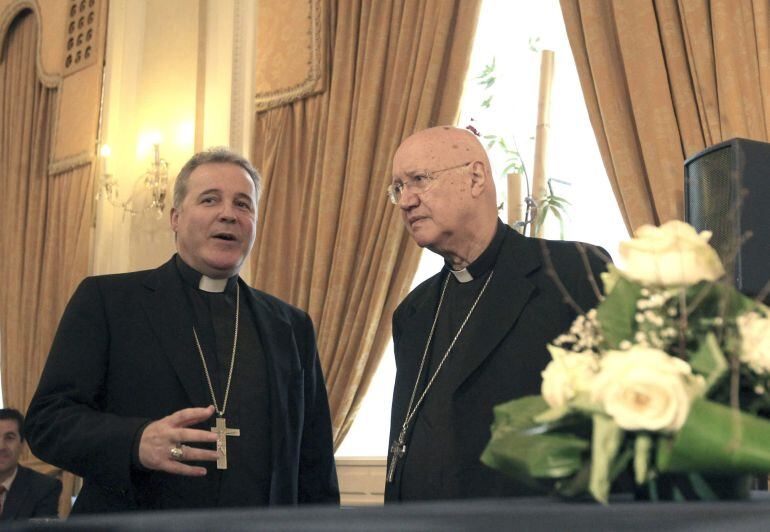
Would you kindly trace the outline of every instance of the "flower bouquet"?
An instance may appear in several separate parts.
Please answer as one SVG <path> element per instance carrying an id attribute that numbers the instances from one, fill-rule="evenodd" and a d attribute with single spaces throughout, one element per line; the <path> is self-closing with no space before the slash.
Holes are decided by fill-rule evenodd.
<path id="1" fill-rule="evenodd" d="M 606 504 L 613 482 L 622 477 L 629 478 L 650 498 L 657 499 L 664 478 L 685 478 L 696 499 L 725 498 L 724 488 L 736 477 L 770 472 L 770 422 L 764 418 L 770 413 L 770 309 L 757 300 L 744 296 L 726 282 L 724 269 L 714 249 L 708 245 L 710 232 L 699 233 L 683 222 L 671 221 L 660 227 L 646 226 L 638 229 L 637 237 L 619 246 L 624 265 L 622 271 L 611 265 L 602 276 L 604 294 L 595 308 L 576 318 L 569 331 L 555 339 L 548 348 L 553 358 L 542 374 L 541 396 L 526 397 L 496 406 L 491 439 L 481 458 L 485 464 L 524 481 L 551 488 L 563 496 L 589 495 Z M 671 498 L 686 498 L 675 483 Z"/>

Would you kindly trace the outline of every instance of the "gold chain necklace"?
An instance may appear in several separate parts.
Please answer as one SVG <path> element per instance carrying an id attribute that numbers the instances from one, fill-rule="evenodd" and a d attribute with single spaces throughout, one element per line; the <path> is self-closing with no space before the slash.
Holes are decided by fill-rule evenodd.
<path id="1" fill-rule="evenodd" d="M 433 338 L 437 321 L 451 274 L 448 273 L 443 286 L 435 316 L 426 344 L 403 424 L 398 439 L 393 441 L 390 449 L 391 461 L 386 479 L 389 483 L 393 481 L 398 460 L 404 456 L 407 450 L 406 435 L 409 425 L 418 411 L 437 376 L 474 310 L 479 302 L 495 271 L 491 271 L 483 286 L 439 363 L 437 367 L 416 403 L 414 401 L 424 367 L 431 342 Z"/>
<path id="2" fill-rule="evenodd" d="M 199 340 L 195 326 L 193 326 L 193 332 L 196 345 L 203 367 L 211 396 L 216 412 L 220 418 L 224 416 L 228 400 L 231 384 L 236 353 L 239 324 L 239 298 L 240 288 L 236 283 L 236 304 L 234 337 L 229 370 L 227 382 L 221 412 L 220 410 L 215 395 L 210 375 Z"/>
<path id="3" fill-rule="evenodd" d="M 230 391 L 236 354 L 239 325 L 240 293 L 240 288 L 236 280 L 236 305 L 234 335 L 230 366 L 223 400 L 222 409 L 220 410 L 217 402 L 210 375 L 195 327 L 193 325 L 193 333 L 196 345 L 202 364 L 215 410 L 217 414 L 216 425 L 209 429 L 217 434 L 217 449 L 218 453 L 217 464 L 217 469 L 227 469 L 227 453 L 226 436 L 241 436 L 238 428 L 227 427 L 226 420 L 224 416 L 226 409 Z"/>

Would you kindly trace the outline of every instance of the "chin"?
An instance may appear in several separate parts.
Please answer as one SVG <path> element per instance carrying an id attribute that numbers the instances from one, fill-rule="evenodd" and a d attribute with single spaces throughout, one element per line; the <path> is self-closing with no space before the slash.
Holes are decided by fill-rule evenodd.
<path id="1" fill-rule="evenodd" d="M 210 260 L 205 261 L 206 267 L 210 269 L 212 273 L 220 277 L 224 275 L 229 277 L 238 273 L 245 259 L 239 256 L 238 259 L 217 257 Z"/>
<path id="2" fill-rule="evenodd" d="M 416 244 L 422 248 L 430 247 L 434 244 L 436 239 L 434 235 L 426 231 L 418 230 L 411 233 L 411 235 Z"/>

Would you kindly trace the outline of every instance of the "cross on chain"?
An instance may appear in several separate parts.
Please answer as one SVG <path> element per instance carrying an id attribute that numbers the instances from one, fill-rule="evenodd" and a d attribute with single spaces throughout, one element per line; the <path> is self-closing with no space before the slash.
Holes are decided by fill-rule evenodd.
<path id="1" fill-rule="evenodd" d="M 218 455 L 217 460 L 217 469 L 223 470 L 227 468 L 227 442 L 226 437 L 231 436 L 235 437 L 240 436 L 240 430 L 235 428 L 228 428 L 226 425 L 226 419 L 222 417 L 216 417 L 216 426 L 210 428 L 210 431 L 217 434 L 217 451 Z"/>
<path id="2" fill-rule="evenodd" d="M 402 430 L 397 440 L 394 440 L 390 448 L 391 460 L 387 476 L 387 482 L 393 482 L 398 461 L 406 454 L 407 447 L 405 441 L 405 432 Z"/>

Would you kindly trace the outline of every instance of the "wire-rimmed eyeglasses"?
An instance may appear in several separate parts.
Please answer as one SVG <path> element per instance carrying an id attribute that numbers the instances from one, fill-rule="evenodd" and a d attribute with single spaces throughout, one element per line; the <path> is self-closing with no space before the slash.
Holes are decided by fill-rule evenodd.
<path id="1" fill-rule="evenodd" d="M 398 204 L 402 195 L 404 189 L 407 188 L 415 194 L 421 194 L 429 190 L 437 178 L 435 174 L 468 166 L 472 162 L 466 162 L 461 164 L 437 170 L 426 170 L 416 172 L 405 181 L 392 183 L 387 189 L 387 194 L 391 202 L 396 205 Z"/>

